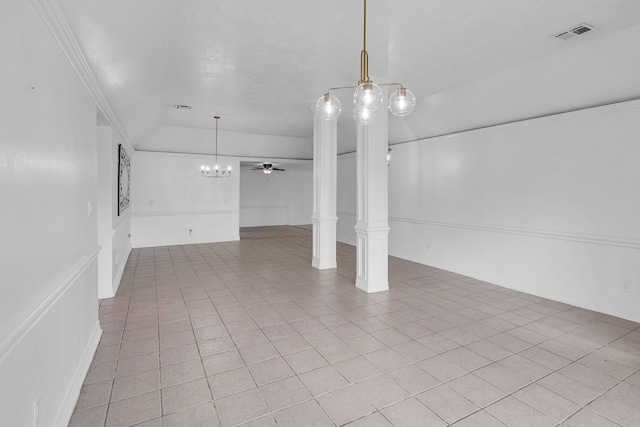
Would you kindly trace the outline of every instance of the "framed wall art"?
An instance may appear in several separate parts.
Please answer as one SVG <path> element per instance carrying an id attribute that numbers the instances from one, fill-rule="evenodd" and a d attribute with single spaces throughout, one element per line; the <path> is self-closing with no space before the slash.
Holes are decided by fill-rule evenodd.
<path id="1" fill-rule="evenodd" d="M 119 143 L 118 148 L 118 201 L 118 216 L 130 206 L 130 181 L 131 163 L 130 158 L 123 146 Z"/>

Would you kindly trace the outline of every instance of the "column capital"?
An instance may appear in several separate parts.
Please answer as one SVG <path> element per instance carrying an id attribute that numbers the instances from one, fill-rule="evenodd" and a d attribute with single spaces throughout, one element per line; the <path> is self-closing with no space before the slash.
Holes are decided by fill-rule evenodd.
<path id="1" fill-rule="evenodd" d="M 391 228 L 387 226 L 368 226 L 365 224 L 357 224 L 354 228 L 356 233 L 360 234 L 375 235 L 379 235 L 388 234 Z"/>
<path id="2" fill-rule="evenodd" d="M 311 219 L 312 223 L 323 224 L 328 224 L 335 223 L 338 221 L 338 217 L 320 217 L 312 216 Z"/>

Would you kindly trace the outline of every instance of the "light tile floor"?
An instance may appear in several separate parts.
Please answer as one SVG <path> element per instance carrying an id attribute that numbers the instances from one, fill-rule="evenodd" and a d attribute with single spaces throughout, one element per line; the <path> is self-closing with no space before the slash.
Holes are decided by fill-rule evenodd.
<path id="1" fill-rule="evenodd" d="M 71 421 L 70 426 L 342 426 L 581 426 L 640 426 L 640 324 L 529 295 L 434 268 L 389 257 L 390 291 L 368 295 L 354 288 L 355 248 L 338 244 L 339 269 L 319 271 L 310 267 L 311 237 L 307 227 L 258 227 L 242 229 L 239 242 L 160 247 L 132 251 L 117 296 L 100 303 L 100 318 L 104 332 Z"/>

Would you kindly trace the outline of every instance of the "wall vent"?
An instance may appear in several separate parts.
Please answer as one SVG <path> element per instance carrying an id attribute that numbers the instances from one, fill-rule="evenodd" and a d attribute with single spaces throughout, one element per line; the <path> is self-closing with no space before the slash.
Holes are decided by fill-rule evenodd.
<path id="1" fill-rule="evenodd" d="M 174 108 L 180 110 L 184 110 L 182 109 L 188 110 L 192 109 L 192 106 L 179 104 L 175 104 L 174 107 Z"/>
<path id="2" fill-rule="evenodd" d="M 594 26 L 587 24 L 583 23 L 569 30 L 560 33 L 553 36 L 559 39 L 566 40 L 570 39 L 596 29 Z"/>

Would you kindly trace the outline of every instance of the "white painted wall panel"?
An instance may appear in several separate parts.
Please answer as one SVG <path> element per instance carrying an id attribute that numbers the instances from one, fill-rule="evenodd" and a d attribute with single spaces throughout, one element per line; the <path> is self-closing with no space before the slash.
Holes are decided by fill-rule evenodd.
<path id="1" fill-rule="evenodd" d="M 337 186 L 338 190 L 337 199 L 337 214 L 338 218 L 337 227 L 337 241 L 349 244 L 356 246 L 356 241 L 355 226 L 357 221 L 356 212 L 356 159 L 355 152 L 338 156 L 337 181 Z"/>
<path id="2" fill-rule="evenodd" d="M 234 171 L 230 178 L 216 179 L 207 179 L 202 177 L 199 170 L 200 165 L 215 163 L 211 156 L 144 152 L 136 151 L 132 158 L 132 202 L 131 241 L 132 247 L 141 247 L 239 240 L 239 162 L 234 159 L 219 157 L 220 165 L 231 165 Z"/>
<path id="3" fill-rule="evenodd" d="M 292 166 L 286 166 L 284 172 L 274 172 L 268 176 L 259 171 L 242 168 L 240 174 L 240 227 L 280 225 L 293 225 L 310 224 L 312 211 L 312 176 L 311 163 Z"/>
<path id="4" fill-rule="evenodd" d="M 289 172 L 274 172 L 268 176 L 261 172 L 243 167 L 240 171 L 240 227 L 283 225 L 288 224 L 288 193 L 287 189 Z"/>
<path id="5" fill-rule="evenodd" d="M 288 188 L 287 186 L 289 204 L 288 211 L 288 225 L 306 225 L 311 224 L 311 218 L 313 211 L 313 180 L 312 165 L 310 164 L 308 169 L 296 169 L 288 170 Z"/>
<path id="6" fill-rule="evenodd" d="M 3 53 L 3 64 L 0 68 L 0 92 L 9 102 L 0 103 L 0 189 L 2 204 L 0 256 L 2 260 L 0 298 L 0 426 L 34 426 L 34 404 L 38 402 L 38 426 L 66 426 L 100 336 L 97 305 L 97 288 L 96 155 L 96 106 L 30 1 L 8 0 L 3 3 L 0 15 L 0 49 Z M 89 215 L 89 202 L 94 210 Z"/>
<path id="7" fill-rule="evenodd" d="M 640 320 L 640 257 L 640 199 L 636 196 L 640 183 L 640 146 L 637 142 L 640 135 L 640 103 L 632 102 L 546 118 L 394 146 L 389 180 L 390 251 L 392 255 L 449 270 L 511 288 L 615 315 L 636 321 Z M 621 280 L 630 280 L 636 285 L 633 293 L 621 291 Z"/>

